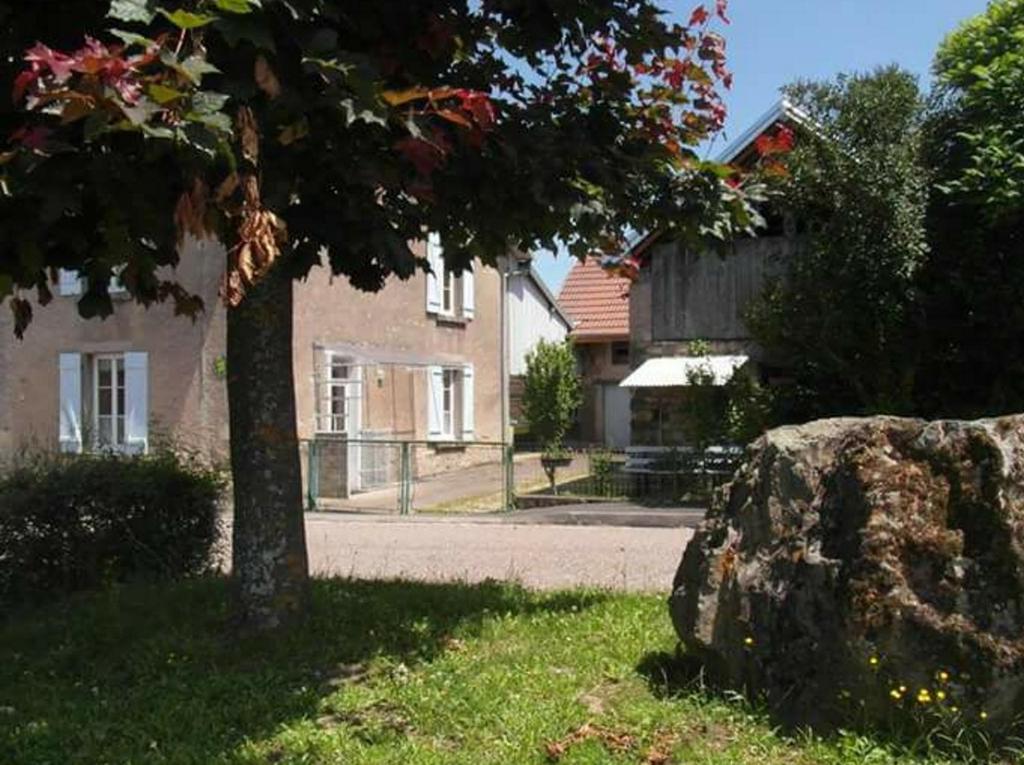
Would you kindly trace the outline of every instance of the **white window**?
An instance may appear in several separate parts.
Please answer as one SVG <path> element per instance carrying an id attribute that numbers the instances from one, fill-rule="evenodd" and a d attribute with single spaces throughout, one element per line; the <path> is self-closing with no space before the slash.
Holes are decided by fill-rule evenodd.
<path id="1" fill-rule="evenodd" d="M 119 449 L 125 445 L 125 423 L 126 391 L 124 358 L 120 355 L 95 355 L 93 359 L 93 408 L 94 446 L 99 449 Z"/>
<path id="2" fill-rule="evenodd" d="M 446 267 L 444 257 L 444 249 L 438 234 L 433 233 L 428 236 L 427 245 L 427 260 L 431 269 L 426 280 L 426 307 L 427 313 L 450 319 L 469 320 L 475 318 L 475 278 L 472 270 L 464 270 L 458 275 Z"/>
<path id="3" fill-rule="evenodd" d="M 451 369 L 445 369 L 442 373 L 442 403 L 441 436 L 450 439 L 454 438 L 455 428 L 455 411 L 458 375 L 458 371 Z"/>
<path id="4" fill-rule="evenodd" d="M 148 448 L 148 355 L 144 352 L 128 352 L 121 354 L 96 354 L 60 353 L 60 369 L 59 438 L 61 451 L 78 452 L 88 449 L 121 451 L 131 453 L 144 453 Z"/>
<path id="5" fill-rule="evenodd" d="M 429 386 L 428 405 L 428 439 L 441 441 L 472 440 L 474 436 L 474 377 L 472 364 L 458 367 L 431 367 L 428 371 Z"/>
<path id="6" fill-rule="evenodd" d="M 61 296 L 69 296 L 78 295 L 85 291 L 87 284 L 87 279 L 74 270 L 64 269 L 59 269 L 58 276 L 58 291 Z M 111 295 L 127 293 L 127 289 L 120 277 L 124 265 L 115 268 L 108 286 L 108 291 Z"/>
<path id="7" fill-rule="evenodd" d="M 456 284 L 457 280 L 454 274 L 450 269 L 444 268 L 441 283 L 441 307 L 440 314 L 447 316 L 454 316 L 456 312 L 456 302 L 455 298 Z"/>
<path id="8" fill-rule="evenodd" d="M 327 352 L 324 357 L 324 367 L 319 398 L 317 430 L 324 433 L 346 434 L 350 436 L 357 436 L 357 412 L 361 393 L 359 369 L 353 359 Z"/>

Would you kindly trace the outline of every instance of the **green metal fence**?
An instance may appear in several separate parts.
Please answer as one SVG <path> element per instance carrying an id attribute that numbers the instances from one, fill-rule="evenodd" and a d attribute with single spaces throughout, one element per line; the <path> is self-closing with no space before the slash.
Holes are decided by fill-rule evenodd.
<path id="1" fill-rule="evenodd" d="M 307 509 L 408 514 L 415 512 L 472 513 L 508 511 L 514 507 L 514 472 L 512 450 L 506 445 L 490 442 L 437 442 L 385 439 L 318 438 L 303 443 L 303 463 L 306 479 Z"/>

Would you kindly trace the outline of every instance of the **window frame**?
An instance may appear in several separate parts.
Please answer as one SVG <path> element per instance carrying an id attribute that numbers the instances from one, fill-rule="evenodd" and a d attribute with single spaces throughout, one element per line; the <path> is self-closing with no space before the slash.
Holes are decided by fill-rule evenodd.
<path id="1" fill-rule="evenodd" d="M 349 356 L 328 351 L 325 354 L 324 372 L 318 393 L 319 406 L 316 419 L 316 433 L 353 437 L 349 431 L 352 424 L 353 411 L 350 407 L 350 398 L 353 392 L 353 386 L 358 384 L 358 377 L 352 373 L 357 365 L 356 360 Z M 334 377 L 335 367 L 343 367 L 348 374 L 344 377 Z M 334 405 L 339 400 L 343 402 L 342 412 L 339 414 L 334 411 Z M 342 427 L 337 427 L 337 417 L 341 417 Z M 342 399 L 337 397 L 339 391 Z"/>
<path id="2" fill-rule="evenodd" d="M 453 271 L 444 266 L 439 286 L 440 298 L 440 304 L 439 315 L 446 317 L 455 317 L 459 311 L 459 301 L 456 294 L 459 285 L 458 280 Z"/>
<path id="3" fill-rule="evenodd" d="M 92 354 L 90 387 L 92 392 L 92 411 L 90 419 L 93 429 L 91 448 L 96 451 L 107 449 L 116 451 L 125 449 L 127 445 L 127 378 L 124 353 L 98 353 Z M 111 362 L 110 414 L 102 414 L 100 408 L 100 362 Z M 100 423 L 101 417 L 111 419 L 111 442 L 106 444 L 100 442 L 101 432 Z"/>

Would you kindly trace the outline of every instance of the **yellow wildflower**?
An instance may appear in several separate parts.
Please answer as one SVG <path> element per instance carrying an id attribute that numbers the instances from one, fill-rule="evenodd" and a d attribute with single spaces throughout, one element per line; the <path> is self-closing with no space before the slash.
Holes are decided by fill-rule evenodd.
<path id="1" fill-rule="evenodd" d="M 948 682 L 949 678 L 950 677 L 948 673 L 944 671 L 940 671 L 937 675 L 938 680 L 943 683 Z"/>
<path id="2" fill-rule="evenodd" d="M 936 693 L 936 698 L 940 701 L 945 700 L 946 696 L 946 694 L 943 690 L 938 690 Z"/>
<path id="3" fill-rule="evenodd" d="M 985 720 L 989 719 L 988 718 L 988 713 L 984 711 L 983 710 L 980 714 L 980 719 Z"/>
<path id="4" fill-rule="evenodd" d="M 869 664 L 873 667 L 877 667 L 879 663 L 879 661 L 878 657 L 874 656 L 873 656 L 868 659 Z"/>
<path id="5" fill-rule="evenodd" d="M 899 701 L 902 697 L 902 693 L 897 689 L 892 689 L 889 694 L 893 699 Z"/>
<path id="6" fill-rule="evenodd" d="M 754 639 L 749 636 L 744 639 L 744 645 L 748 647 L 750 647 L 754 645 Z"/>

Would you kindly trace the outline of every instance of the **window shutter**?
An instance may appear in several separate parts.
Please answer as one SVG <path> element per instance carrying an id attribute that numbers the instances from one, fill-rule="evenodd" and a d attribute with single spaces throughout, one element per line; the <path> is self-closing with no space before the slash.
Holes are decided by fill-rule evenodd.
<path id="1" fill-rule="evenodd" d="M 475 315 L 475 280 L 473 271 L 467 269 L 463 271 L 461 275 L 462 287 L 462 309 L 463 317 L 467 319 L 472 319 Z"/>
<path id="2" fill-rule="evenodd" d="M 432 272 L 427 274 L 426 283 L 426 312 L 432 314 L 440 313 L 441 307 L 440 286 L 438 276 L 442 275 L 444 266 L 440 235 L 436 233 L 429 233 L 427 244 L 427 260 Z"/>
<path id="3" fill-rule="evenodd" d="M 81 425 L 82 399 L 82 366 L 81 355 L 77 353 L 61 353 L 59 357 L 59 379 L 60 397 L 59 420 L 59 451 L 71 453 L 80 453 L 83 449 Z"/>
<path id="4" fill-rule="evenodd" d="M 125 448 L 127 452 L 135 454 L 145 453 L 148 448 L 148 354 L 144 352 L 124 353 L 125 389 Z"/>
<path id="5" fill-rule="evenodd" d="M 82 291 L 82 279 L 77 271 L 66 269 L 59 269 L 58 274 L 58 291 L 61 296 L 79 295 Z"/>
<path id="6" fill-rule="evenodd" d="M 124 266 L 119 266 L 115 268 L 108 285 L 108 292 L 111 294 L 118 294 L 127 292 L 127 289 L 121 279 L 121 274 L 124 269 Z"/>
<path id="7" fill-rule="evenodd" d="M 474 440 L 474 413 L 475 409 L 474 396 L 474 370 L 472 365 L 467 365 L 463 368 L 461 389 L 462 403 L 462 430 L 461 439 L 465 441 Z"/>
<path id="8" fill-rule="evenodd" d="M 431 366 L 427 368 L 428 376 L 428 440 L 438 440 L 442 438 L 443 375 L 443 368 Z"/>

